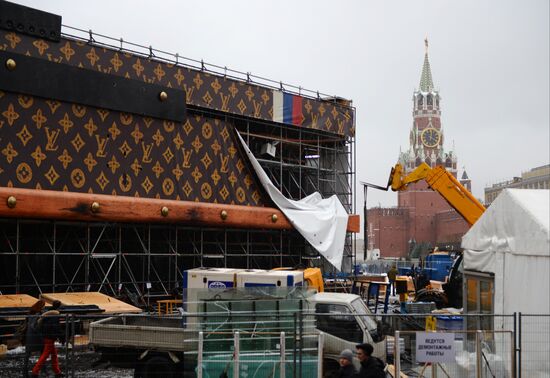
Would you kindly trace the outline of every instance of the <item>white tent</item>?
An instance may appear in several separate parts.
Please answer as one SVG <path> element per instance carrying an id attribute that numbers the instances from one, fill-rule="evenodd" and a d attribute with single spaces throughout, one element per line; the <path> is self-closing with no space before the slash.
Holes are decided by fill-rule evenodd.
<path id="1" fill-rule="evenodd" d="M 494 274 L 494 314 L 511 314 L 515 312 L 526 314 L 550 314 L 550 190 L 505 189 L 496 199 L 462 239 L 462 246 L 464 250 L 464 271 L 474 271 Z M 532 372 L 531 368 L 543 372 L 550 367 L 548 360 L 548 318 L 541 318 L 533 335 L 524 327 L 522 344 L 524 356 L 528 353 L 531 362 L 540 366 L 522 366 L 522 370 L 526 369 Z M 534 340 L 528 340 L 545 333 L 545 347 Z M 495 320 L 495 328 L 503 328 L 504 324 L 498 325 Z"/>
<path id="2" fill-rule="evenodd" d="M 495 274 L 494 296 L 495 300 L 494 309 L 495 314 L 509 314 L 514 312 L 550 314 L 550 190 L 505 189 L 465 235 L 462 240 L 462 246 L 465 250 L 464 261 L 464 270 L 471 270 Z"/>

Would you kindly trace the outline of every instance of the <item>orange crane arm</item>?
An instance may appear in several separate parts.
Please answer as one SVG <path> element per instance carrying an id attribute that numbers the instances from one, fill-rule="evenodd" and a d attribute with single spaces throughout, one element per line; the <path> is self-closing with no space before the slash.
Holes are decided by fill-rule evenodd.
<path id="1" fill-rule="evenodd" d="M 424 162 L 413 171 L 404 177 L 403 167 L 398 163 L 391 171 L 389 182 L 393 191 L 401 191 L 406 190 L 408 185 L 422 180 L 426 181 L 430 188 L 436 191 L 472 226 L 486 209 L 459 181 L 442 166 L 437 166 L 433 169 Z"/>

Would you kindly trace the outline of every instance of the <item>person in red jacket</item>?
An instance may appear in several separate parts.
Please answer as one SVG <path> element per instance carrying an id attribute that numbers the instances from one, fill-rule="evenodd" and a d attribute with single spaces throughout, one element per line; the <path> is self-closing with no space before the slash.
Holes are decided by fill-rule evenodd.
<path id="1" fill-rule="evenodd" d="M 42 353 L 32 370 L 32 376 L 35 377 L 39 376 L 40 371 L 47 360 L 51 355 L 52 368 L 56 377 L 62 377 L 63 375 L 59 366 L 57 351 L 55 345 L 55 341 L 58 339 L 63 341 L 64 337 L 64 333 L 59 322 L 59 312 L 58 310 L 61 305 L 61 302 L 56 300 L 52 304 L 52 309 L 42 314 L 42 315 L 38 321 L 38 328 L 42 331 L 44 345 Z"/>

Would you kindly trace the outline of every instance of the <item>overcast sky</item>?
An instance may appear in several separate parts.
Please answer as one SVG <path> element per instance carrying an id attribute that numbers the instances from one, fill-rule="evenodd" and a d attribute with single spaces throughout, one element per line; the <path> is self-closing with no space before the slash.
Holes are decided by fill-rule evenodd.
<path id="1" fill-rule="evenodd" d="M 429 53 L 434 83 L 442 97 L 442 125 L 445 135 L 445 150 L 456 149 L 459 167 L 465 166 L 473 184 L 474 196 L 483 199 L 483 187 L 516 176 L 530 169 L 550 162 L 549 100 L 549 4 L 548 0 L 374 1 L 304 1 L 288 0 L 266 1 L 136 1 L 12 0 L 19 3 L 62 15 L 64 24 L 104 34 L 219 65 L 351 99 L 356 108 L 357 122 L 357 180 L 385 185 L 391 167 L 396 163 L 400 147 L 407 150 L 409 132 L 412 126 L 412 95 L 419 82 L 424 55 L 424 38 L 428 36 L 430 47 Z M 396 205 L 398 195 L 369 190 L 368 206 Z M 357 198 L 358 213 L 363 205 L 362 189 L 358 187 Z"/>

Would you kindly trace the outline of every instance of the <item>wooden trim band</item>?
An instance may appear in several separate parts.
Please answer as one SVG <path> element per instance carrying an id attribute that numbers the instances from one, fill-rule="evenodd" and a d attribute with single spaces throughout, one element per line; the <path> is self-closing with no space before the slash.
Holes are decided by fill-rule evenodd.
<path id="1" fill-rule="evenodd" d="M 156 199 L 56 191 L 0 187 L 0 217 L 40 219 L 50 219 L 76 221 L 116 222 L 135 223 L 179 223 L 190 225 L 232 228 L 293 229 L 292 225 L 280 210 L 274 208 L 218 204 L 184 201 Z M 358 215 L 349 215 L 347 232 L 359 232 L 360 224 Z"/>

